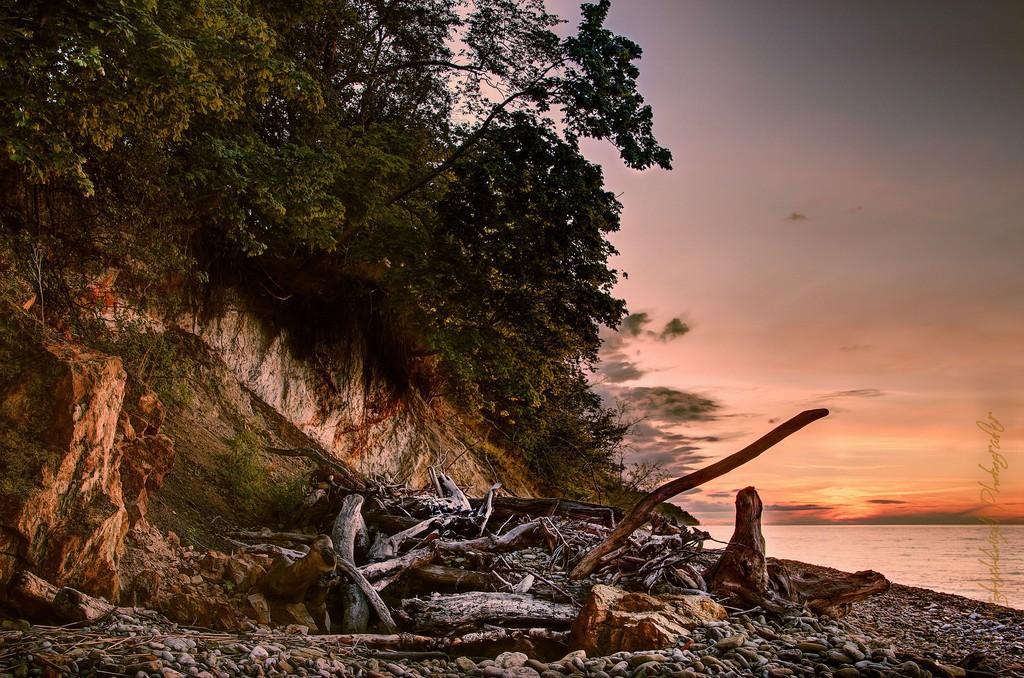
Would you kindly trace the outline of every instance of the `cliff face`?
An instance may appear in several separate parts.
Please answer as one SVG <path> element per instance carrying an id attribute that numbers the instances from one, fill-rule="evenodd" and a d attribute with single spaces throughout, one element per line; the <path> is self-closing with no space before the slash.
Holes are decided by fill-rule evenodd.
<path id="1" fill-rule="evenodd" d="M 292 354 L 284 331 L 272 336 L 252 313 L 236 308 L 228 308 L 209 318 L 190 317 L 181 321 L 180 326 L 197 337 L 222 361 L 232 377 L 306 435 L 341 460 L 367 476 L 385 475 L 420 487 L 427 483 L 427 466 L 443 463 L 451 476 L 480 495 L 495 481 L 457 439 L 444 430 L 436 415 L 415 395 L 396 406 L 374 407 L 382 400 L 372 386 L 366 391 L 361 377 L 362 367 L 356 356 L 326 376 Z"/>
<path id="2" fill-rule="evenodd" d="M 118 568 L 127 530 L 144 519 L 150 493 L 158 488 L 174 460 L 173 442 L 158 431 L 163 414 L 153 394 L 145 393 L 135 402 L 127 388 L 127 377 L 120 359 L 70 344 L 40 345 L 36 335 L 5 310 L 0 365 L 0 511 L 0 587 L 19 569 L 28 569 L 59 585 L 71 585 L 116 599 L 120 589 Z"/>

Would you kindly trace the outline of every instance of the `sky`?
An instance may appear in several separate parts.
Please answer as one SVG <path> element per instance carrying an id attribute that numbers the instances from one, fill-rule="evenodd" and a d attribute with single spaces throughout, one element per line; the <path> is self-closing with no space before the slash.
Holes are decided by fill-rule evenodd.
<path id="1" fill-rule="evenodd" d="M 730 523 L 736 489 L 754 484 L 764 500 L 766 523 L 977 523 L 981 515 L 1024 523 L 1024 38 L 1024 3 L 952 2 L 653 0 L 613 2 L 608 25 L 643 46 L 640 87 L 655 112 L 655 133 L 674 153 L 674 170 L 629 171 L 607 143 L 586 143 L 585 154 L 604 167 L 607 184 L 624 205 L 622 230 L 611 238 L 620 252 L 613 265 L 629 274 L 616 288 L 635 315 L 618 333 L 606 332 L 602 367 L 594 382 L 610 402 L 623 402 L 640 422 L 631 441 L 630 460 L 656 462 L 674 477 L 734 452 L 802 409 L 828 407 L 832 413 L 746 465 L 676 501 L 707 524 Z M 576 16 L 575 3 L 556 1 L 548 7 L 566 17 Z"/>

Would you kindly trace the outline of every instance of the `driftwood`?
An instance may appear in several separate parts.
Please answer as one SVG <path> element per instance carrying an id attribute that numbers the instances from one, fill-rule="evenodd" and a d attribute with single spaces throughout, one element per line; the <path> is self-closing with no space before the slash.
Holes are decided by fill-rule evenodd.
<path id="1" fill-rule="evenodd" d="M 433 549 L 425 548 L 411 551 L 401 556 L 384 561 L 374 563 L 370 563 L 359 568 L 362 575 L 368 580 L 388 583 L 374 583 L 375 590 L 382 590 L 387 584 L 393 581 L 403 573 L 419 566 L 432 562 L 435 556 Z"/>
<path id="2" fill-rule="evenodd" d="M 332 540 L 339 560 L 355 565 L 356 544 L 364 545 L 366 540 L 366 527 L 361 514 L 364 498 L 359 494 L 346 495 L 332 529 Z M 345 633 L 362 633 L 366 631 L 369 623 L 369 603 L 356 583 L 350 582 L 343 585 L 340 590 L 342 609 L 341 629 Z"/>
<path id="3" fill-rule="evenodd" d="M 853 603 L 875 594 L 887 591 L 891 586 L 890 582 L 880 573 L 868 570 L 849 574 L 833 572 L 827 574 L 817 574 L 801 569 L 789 569 L 790 585 L 797 595 L 810 610 L 819 614 L 827 614 L 836 618 L 846 615 L 851 609 Z"/>
<path id="4" fill-rule="evenodd" d="M 828 414 L 827 408 L 805 411 L 785 422 L 761 438 L 739 451 L 717 462 L 692 473 L 664 484 L 647 495 L 635 505 L 606 539 L 581 559 L 570 574 L 572 579 L 583 579 L 594 571 L 603 557 L 623 545 L 633 533 L 647 521 L 655 507 L 683 492 L 701 485 L 722 475 L 755 458 L 790 435 Z"/>
<path id="5" fill-rule="evenodd" d="M 394 557 L 398 552 L 403 542 L 416 537 L 430 530 L 436 522 L 437 518 L 431 518 L 418 522 L 414 525 L 391 536 L 381 536 L 375 542 L 369 553 L 369 560 L 381 560 Z"/>
<path id="6" fill-rule="evenodd" d="M 377 614 L 385 628 L 392 633 L 397 631 L 397 626 L 386 605 L 378 593 L 360 571 L 352 564 L 341 559 L 337 564 L 337 568 L 347 575 L 358 588 L 369 604 Z"/>
<path id="7" fill-rule="evenodd" d="M 516 550 L 536 543 L 545 536 L 545 528 L 539 519 L 518 526 L 510 530 L 505 534 L 498 537 L 490 536 L 461 541 L 437 541 L 435 548 L 442 551 L 453 553 L 464 553 L 478 551 L 500 552 Z"/>
<path id="8" fill-rule="evenodd" d="M 312 544 L 319 536 L 300 532 L 274 532 L 267 530 L 263 531 L 238 531 L 230 532 L 229 535 L 242 540 L 259 540 L 270 543 L 299 544 Z"/>
<path id="9" fill-rule="evenodd" d="M 411 570 L 411 577 L 417 585 L 416 589 L 435 592 L 452 592 L 485 591 L 492 590 L 499 582 L 493 574 L 434 564 L 423 564 Z"/>
<path id="10" fill-rule="evenodd" d="M 744 606 L 759 606 L 768 611 L 778 614 L 790 613 L 797 608 L 791 592 L 786 590 L 785 575 L 780 571 L 774 572 L 777 582 L 770 576 L 765 551 L 765 542 L 761 529 L 762 502 L 754 487 L 746 487 L 738 493 L 736 499 L 736 516 L 734 532 L 727 547 L 716 563 L 702 575 L 710 589 L 728 597 L 738 604 Z"/>
<path id="11" fill-rule="evenodd" d="M 849 611 L 851 604 L 870 595 L 888 590 L 890 583 L 878 572 L 864 571 L 849 575 L 833 571 L 826 575 L 818 575 L 802 570 L 793 575 L 782 561 L 766 558 L 766 544 L 761 530 L 762 502 L 754 487 L 746 487 L 737 494 L 735 529 L 729 544 L 717 562 L 705 572 L 704 577 L 710 590 L 726 596 L 741 606 L 759 606 L 767 611 L 779 614 L 786 614 L 801 610 L 805 606 L 813 612 L 839 617 Z"/>
<path id="12" fill-rule="evenodd" d="M 334 570 L 338 561 L 330 537 L 321 534 L 313 543 L 308 553 L 298 560 L 284 556 L 275 561 L 269 572 L 264 576 L 259 585 L 260 589 L 269 597 L 287 603 L 296 603 L 303 602 L 312 585 L 324 574 Z"/>
<path id="13" fill-rule="evenodd" d="M 545 600 L 525 594 L 474 592 L 432 597 L 426 600 L 412 599 L 403 602 L 403 607 L 411 611 L 417 630 L 444 633 L 467 628 L 478 628 L 482 624 L 495 624 L 504 627 L 567 627 L 576 617 L 575 606 Z"/>
<path id="14" fill-rule="evenodd" d="M 493 504 L 497 490 L 501 487 L 501 483 L 495 483 L 488 491 L 480 504 L 474 511 L 475 518 L 478 524 L 477 536 L 483 536 L 488 522 L 493 511 Z"/>
<path id="15" fill-rule="evenodd" d="M 597 504 L 554 498 L 538 498 L 494 497 L 491 521 L 503 521 L 511 517 L 562 517 L 576 520 L 593 522 L 612 527 L 621 516 L 621 510 Z M 478 506 L 484 501 L 480 499 L 471 499 L 471 504 Z"/>
<path id="16" fill-rule="evenodd" d="M 70 587 L 57 588 L 45 580 L 27 571 L 17 573 L 8 586 L 8 600 L 12 606 L 30 618 L 39 621 L 58 621 L 63 623 L 82 622 L 91 622 L 109 615 L 120 609 L 104 600 L 95 598 Z"/>
<path id="17" fill-rule="evenodd" d="M 439 473 L 436 477 L 442 491 L 442 496 L 451 500 L 456 509 L 463 511 L 471 511 L 472 507 L 468 498 L 451 477 L 444 473 Z"/>

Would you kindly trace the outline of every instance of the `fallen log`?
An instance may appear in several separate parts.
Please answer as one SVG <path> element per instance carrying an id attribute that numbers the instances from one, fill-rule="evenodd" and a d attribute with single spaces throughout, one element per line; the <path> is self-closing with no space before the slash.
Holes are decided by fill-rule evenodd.
<path id="1" fill-rule="evenodd" d="M 868 570 L 849 574 L 817 574 L 804 570 L 789 567 L 790 585 L 796 594 L 809 609 L 818 614 L 827 614 L 835 618 L 843 617 L 851 611 L 852 604 L 869 596 L 889 590 L 891 583 L 880 573 Z"/>
<path id="2" fill-rule="evenodd" d="M 811 423 L 828 415 L 827 408 L 804 411 L 780 425 L 767 434 L 741 450 L 717 462 L 692 473 L 664 484 L 647 495 L 635 505 L 606 539 L 583 557 L 570 573 L 571 578 L 577 580 L 589 576 L 596 568 L 604 556 L 624 544 L 632 534 L 648 520 L 653 510 L 660 504 L 687 490 L 697 487 L 726 473 L 755 458 L 765 451 Z"/>
<path id="3" fill-rule="evenodd" d="M 263 531 L 235 531 L 227 533 L 232 537 L 243 540 L 257 541 L 288 544 L 292 543 L 301 544 L 312 544 L 319 536 L 300 532 L 274 532 L 267 530 Z"/>
<path id="4" fill-rule="evenodd" d="M 370 550 L 368 558 L 372 560 L 382 560 L 394 557 L 398 552 L 403 542 L 416 537 L 430 530 L 435 524 L 437 518 L 428 518 L 400 532 L 390 536 L 379 536 Z"/>
<path id="5" fill-rule="evenodd" d="M 364 500 L 361 495 L 353 494 L 345 497 L 338 515 L 335 520 L 332 531 L 332 540 L 339 560 L 355 565 L 356 543 L 366 541 L 366 527 L 361 515 L 361 510 Z M 369 603 L 357 584 L 352 581 L 343 585 L 340 590 L 342 609 L 341 630 L 345 633 L 362 633 L 366 631 L 369 623 Z"/>
<path id="6" fill-rule="evenodd" d="M 411 575 L 416 585 L 416 590 L 435 592 L 452 592 L 485 591 L 493 590 L 498 581 L 493 574 L 433 564 L 424 564 L 411 569 Z"/>
<path id="7" fill-rule="evenodd" d="M 385 561 L 370 563 L 359 568 L 360 573 L 368 580 L 374 581 L 374 589 L 380 591 L 406 571 L 425 564 L 432 562 L 435 556 L 433 549 L 425 548 L 414 550 L 395 558 Z"/>
<path id="8" fill-rule="evenodd" d="M 450 476 L 442 472 L 437 475 L 437 480 L 443 492 L 443 496 L 451 500 L 458 510 L 467 511 L 471 511 L 472 509 L 469 499 Z"/>
<path id="9" fill-rule="evenodd" d="M 474 511 L 475 519 L 478 524 L 477 536 L 483 536 L 488 522 L 493 511 L 493 504 L 496 492 L 501 487 L 501 483 L 495 483 L 488 491 L 480 504 Z"/>
<path id="10" fill-rule="evenodd" d="M 57 588 L 45 580 L 27 571 L 23 571 L 16 574 L 8 586 L 7 592 L 10 605 L 31 619 L 38 621 L 56 621 L 64 623 L 83 622 L 91 622 L 109 615 L 120 609 L 131 611 L 127 608 L 120 608 L 104 600 L 93 597 L 70 587 Z"/>
<path id="11" fill-rule="evenodd" d="M 474 592 L 430 597 L 426 599 L 411 599 L 403 601 L 403 608 L 411 612 L 417 632 L 447 633 L 468 628 L 478 628 L 482 624 L 493 624 L 505 627 L 568 627 L 576 616 L 576 609 L 571 605 L 544 600 L 525 594 L 480 592 Z"/>

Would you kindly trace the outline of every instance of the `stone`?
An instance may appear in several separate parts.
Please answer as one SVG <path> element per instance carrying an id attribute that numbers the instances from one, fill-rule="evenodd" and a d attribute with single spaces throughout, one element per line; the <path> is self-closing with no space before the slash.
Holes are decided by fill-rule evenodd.
<path id="1" fill-rule="evenodd" d="M 245 593 L 251 590 L 262 577 L 266 574 L 266 570 L 262 565 L 247 554 L 238 554 L 231 557 L 225 565 L 224 579 L 231 582 L 237 591 Z"/>
<path id="2" fill-rule="evenodd" d="M 833 670 L 833 674 L 834 678 L 857 678 L 860 676 L 860 672 L 857 668 L 851 667 L 846 667 Z"/>
<path id="3" fill-rule="evenodd" d="M 521 652 L 504 652 L 495 657 L 495 664 L 502 668 L 513 668 L 525 666 L 528 656 Z"/>
<path id="4" fill-rule="evenodd" d="M 215 583 L 223 581 L 227 565 L 231 559 L 227 554 L 213 550 L 209 550 L 200 561 L 200 574 L 206 580 Z"/>
<path id="5" fill-rule="evenodd" d="M 33 563 L 33 572 L 57 586 L 70 586 L 85 593 L 117 601 L 121 591 L 119 563 L 124 550 L 124 538 L 134 521 L 144 514 L 144 503 L 139 509 L 136 483 L 124 483 L 125 476 L 159 485 L 154 468 L 136 465 L 134 450 L 149 455 L 158 467 L 169 469 L 174 457 L 170 440 L 154 442 L 154 436 L 137 436 L 130 441 L 118 435 L 128 379 L 120 359 L 68 343 L 41 345 L 37 334 L 0 308 L 0 353 L 6 357 L 0 367 L 0 437 L 18 448 L 18 460 L 0 458 L 0 476 L 10 481 L 0 485 L 0 505 L 5 506 L 0 519 L 0 586 L 5 585 L 23 562 Z"/>
<path id="6" fill-rule="evenodd" d="M 254 593 L 247 596 L 247 599 L 253 610 L 255 619 L 261 624 L 266 625 L 270 623 L 271 616 L 269 606 L 266 597 L 260 593 Z"/>
<path id="7" fill-rule="evenodd" d="M 463 656 L 458 656 L 455 661 L 458 667 L 463 671 L 467 673 L 476 669 L 477 669 L 477 663 L 467 657 Z"/>
<path id="8" fill-rule="evenodd" d="M 643 593 L 628 592 L 601 584 L 594 586 L 571 631 L 571 644 L 593 655 L 606 655 L 618 652 L 659 649 L 673 646 L 679 638 L 689 636 L 690 629 L 700 626 L 706 620 L 695 616 L 694 610 L 714 609 L 701 603 L 674 605 L 671 598 L 662 599 Z"/>
<path id="9" fill-rule="evenodd" d="M 735 649 L 741 647 L 746 641 L 746 636 L 742 634 L 737 634 L 739 635 L 730 636 L 716 642 L 715 646 L 717 650 L 724 651 Z"/>

